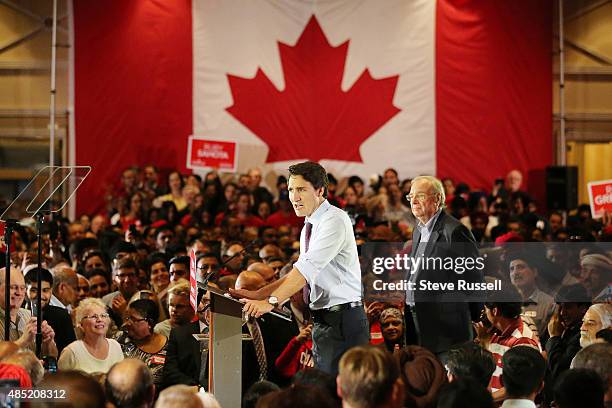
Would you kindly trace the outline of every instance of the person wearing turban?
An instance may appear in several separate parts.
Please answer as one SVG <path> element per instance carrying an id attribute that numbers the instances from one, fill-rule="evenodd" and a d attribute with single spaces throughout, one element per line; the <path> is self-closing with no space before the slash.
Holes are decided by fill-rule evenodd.
<path id="1" fill-rule="evenodd" d="M 588 290 L 592 297 L 594 303 L 608 303 L 612 302 L 612 260 L 607 256 L 603 254 L 587 254 L 581 258 L 581 269 L 580 280 L 584 287 Z"/>

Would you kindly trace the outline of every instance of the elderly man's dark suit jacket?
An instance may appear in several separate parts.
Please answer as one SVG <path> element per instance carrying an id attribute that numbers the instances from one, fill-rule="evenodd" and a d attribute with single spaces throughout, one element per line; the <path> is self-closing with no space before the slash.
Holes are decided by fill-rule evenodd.
<path id="1" fill-rule="evenodd" d="M 461 279 L 472 282 L 483 282 L 483 273 L 474 269 L 459 274 L 454 270 L 419 268 L 416 278 L 417 289 L 424 280 L 442 283 L 455 282 L 455 291 L 428 291 L 416 290 L 414 299 L 415 303 L 414 309 L 418 327 L 418 343 L 435 353 L 441 353 L 447 351 L 453 346 L 473 339 L 472 319 L 479 315 L 481 303 L 475 302 L 468 302 L 471 294 L 457 291 L 457 281 Z M 442 211 L 435 223 L 425 249 L 424 258 L 441 257 L 439 258 L 478 257 L 478 250 L 475 239 L 470 231 L 456 219 Z M 420 230 L 416 227 L 413 232 L 413 243 L 411 256 L 415 257 L 420 239 Z"/>

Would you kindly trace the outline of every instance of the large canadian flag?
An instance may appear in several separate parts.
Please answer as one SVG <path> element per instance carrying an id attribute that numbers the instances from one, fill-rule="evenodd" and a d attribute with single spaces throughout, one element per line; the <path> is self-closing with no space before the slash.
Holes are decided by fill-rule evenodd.
<path id="1" fill-rule="evenodd" d="M 435 107 L 435 1 L 386 1 L 383 7 L 379 1 L 284 2 L 285 7 L 270 1 L 243 1 L 238 8 L 235 2 L 202 1 L 193 3 L 194 107 L 194 132 L 214 138 L 230 138 L 240 143 L 240 161 L 243 169 L 265 163 L 281 171 L 301 159 L 318 161 L 336 175 L 381 173 L 387 165 L 397 167 L 405 175 L 436 172 Z"/>
<path id="2" fill-rule="evenodd" d="M 92 176 L 79 195 L 79 210 L 92 211 L 99 205 L 100 186 L 118 179 L 122 165 L 154 163 L 161 167 L 185 169 L 188 136 L 238 143 L 238 172 L 258 165 L 271 182 L 291 164 L 303 160 L 319 161 L 338 178 L 356 174 L 366 178 L 391 166 L 398 170 L 402 178 L 425 174 L 454 177 L 475 187 L 487 187 L 496 179 L 515 167 L 527 173 L 550 164 L 552 157 L 551 5 L 546 1 L 434 0 L 328 0 L 324 1 L 210 0 L 164 2 L 149 0 L 74 3 L 76 152 L 74 162 L 93 166 Z"/>

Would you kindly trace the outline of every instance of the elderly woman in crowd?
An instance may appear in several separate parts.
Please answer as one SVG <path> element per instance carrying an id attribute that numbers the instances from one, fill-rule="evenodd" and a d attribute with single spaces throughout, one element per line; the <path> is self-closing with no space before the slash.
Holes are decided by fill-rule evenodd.
<path id="1" fill-rule="evenodd" d="M 127 310 L 122 328 L 123 330 L 117 333 L 116 337 L 121 347 L 126 358 L 136 358 L 141 360 L 148 366 L 151 371 L 153 378 L 155 384 L 161 384 L 164 364 L 166 358 L 167 338 L 160 334 L 154 332 L 154 328 L 158 321 L 159 315 L 159 310 L 154 301 L 147 299 L 141 299 L 131 302 Z"/>
<path id="2" fill-rule="evenodd" d="M 87 298 L 81 301 L 76 311 L 76 323 L 83 333 L 82 339 L 73 342 L 64 349 L 58 361 L 58 369 L 63 370 L 77 369 L 87 373 L 100 372 L 106 373 L 116 362 L 123 360 L 123 353 L 118 342 L 106 337 L 110 322 L 110 318 L 105 305 L 100 299 L 92 298 Z"/>

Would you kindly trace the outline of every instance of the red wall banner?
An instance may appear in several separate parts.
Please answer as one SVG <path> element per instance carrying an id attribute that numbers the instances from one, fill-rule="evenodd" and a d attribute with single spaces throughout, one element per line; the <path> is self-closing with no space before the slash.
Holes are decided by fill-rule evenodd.
<path id="1" fill-rule="evenodd" d="M 117 183 L 124 168 L 131 165 L 153 164 L 162 168 L 175 168 L 184 171 L 187 136 L 192 133 L 192 103 L 191 0 L 178 0 L 170 2 L 149 0 L 129 1 L 74 1 L 75 61 L 75 107 L 76 165 L 92 165 L 92 172 L 77 194 L 77 213 L 102 211 L 107 186 Z"/>

